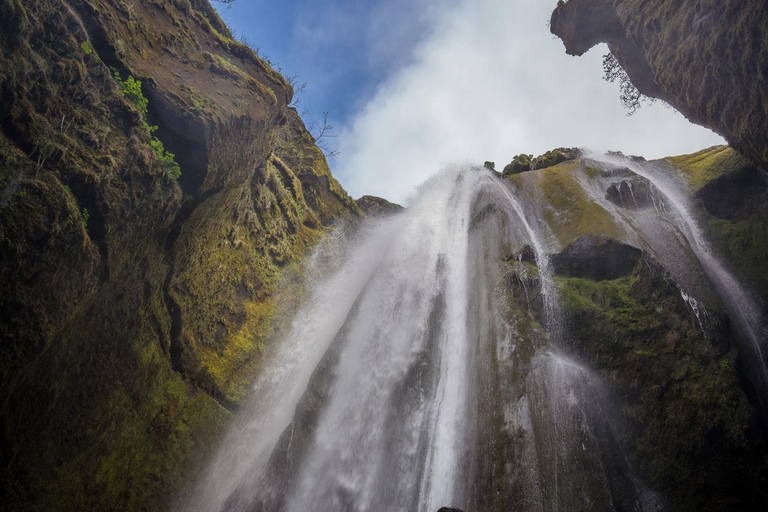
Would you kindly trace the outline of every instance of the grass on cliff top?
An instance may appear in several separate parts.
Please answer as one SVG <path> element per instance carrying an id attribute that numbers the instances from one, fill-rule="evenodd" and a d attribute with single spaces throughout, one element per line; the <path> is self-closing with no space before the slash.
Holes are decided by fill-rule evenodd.
<path id="1" fill-rule="evenodd" d="M 697 190 L 712 180 L 748 164 L 744 157 L 728 146 L 714 146 L 692 154 L 669 157 L 664 160 L 680 170 L 692 190 Z"/>

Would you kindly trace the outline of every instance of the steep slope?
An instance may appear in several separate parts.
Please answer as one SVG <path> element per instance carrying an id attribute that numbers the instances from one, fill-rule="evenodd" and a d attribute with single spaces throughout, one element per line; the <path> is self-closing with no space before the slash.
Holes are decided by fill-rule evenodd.
<path id="1" fill-rule="evenodd" d="M 768 84 L 764 71 L 768 68 L 768 44 L 764 28 L 768 22 L 768 5 L 761 0 L 722 2 L 714 0 L 675 1 L 661 0 L 570 0 L 559 4 L 551 17 L 551 31 L 562 39 L 569 55 L 581 55 L 598 43 L 605 42 L 641 93 L 666 101 L 693 122 L 710 128 L 725 137 L 731 145 L 763 169 L 768 168 Z"/>
<path id="2" fill-rule="evenodd" d="M 359 209 L 332 177 L 323 156 L 289 104 L 292 91 L 286 81 L 245 46 L 236 42 L 206 0 L 124 2 L 120 0 L 3 0 L 0 6 L 0 298 L 0 463 L 0 500 L 15 510 L 159 510 L 203 457 L 244 395 L 249 381 L 270 348 L 263 343 L 278 311 L 301 294 L 294 263 L 337 221 L 358 216 Z"/>

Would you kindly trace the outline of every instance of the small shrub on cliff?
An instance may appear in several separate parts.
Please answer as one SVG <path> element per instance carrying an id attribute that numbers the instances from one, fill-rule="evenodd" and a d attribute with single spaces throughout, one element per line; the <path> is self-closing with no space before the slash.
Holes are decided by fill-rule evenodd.
<path id="1" fill-rule="evenodd" d="M 147 124 L 148 109 L 149 101 L 143 94 L 141 86 L 141 81 L 137 80 L 130 76 L 125 80 L 122 80 L 118 71 L 113 68 L 113 75 L 119 86 L 124 97 L 133 104 L 140 114 L 142 119 L 142 127 L 147 130 L 150 134 L 155 132 L 159 127 Z M 150 141 L 150 146 L 153 150 L 169 178 L 175 181 L 181 176 L 181 172 L 180 167 L 175 160 L 175 155 L 166 150 L 161 140 L 153 135 Z"/>
<path id="2" fill-rule="evenodd" d="M 643 95 L 635 86 L 631 81 L 627 73 L 616 58 L 611 52 L 603 56 L 603 60 L 604 80 L 612 83 L 618 80 L 620 88 L 620 99 L 623 105 L 628 111 L 628 116 L 634 115 L 641 105 L 641 100 L 649 104 L 655 103 L 655 99 Z"/>
<path id="3" fill-rule="evenodd" d="M 113 75 L 120 88 L 123 95 L 138 110 L 145 122 L 148 111 L 148 100 L 143 94 L 140 80 L 136 80 L 130 75 L 126 80 L 122 80 L 118 71 L 113 68 Z"/>
<path id="4" fill-rule="evenodd" d="M 485 161 L 484 163 L 484 167 L 491 170 L 495 170 L 495 162 L 489 161 Z"/>
<path id="5" fill-rule="evenodd" d="M 181 176 L 180 166 L 175 162 L 175 154 L 168 152 L 164 147 L 163 143 L 157 138 L 153 137 L 150 142 L 150 145 L 160 161 L 168 177 L 175 181 Z"/>

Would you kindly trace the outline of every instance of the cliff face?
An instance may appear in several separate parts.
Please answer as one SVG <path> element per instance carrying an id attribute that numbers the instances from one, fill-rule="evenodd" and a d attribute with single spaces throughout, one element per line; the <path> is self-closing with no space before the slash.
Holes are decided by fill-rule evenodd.
<path id="1" fill-rule="evenodd" d="M 725 137 L 731 145 L 763 169 L 768 168 L 768 84 L 765 79 L 765 71 L 768 67 L 768 45 L 764 28 L 768 22 L 768 5 L 761 0 L 748 0 L 736 2 L 721 2 L 714 0 L 697 0 L 685 2 L 673 2 L 661 0 L 570 0 L 556 7 L 551 20 L 551 31 L 562 39 L 569 55 L 581 55 L 598 43 L 605 42 L 641 93 L 667 102 L 695 123 L 708 127 Z"/>
<path id="2" fill-rule="evenodd" d="M 124 2 L 119 0 L 3 0 L 0 4 L 0 338 L 0 417 L 1 501 L 15 509 L 65 510 L 160 509 L 201 459 L 245 394 L 247 384 L 270 347 L 264 344 L 278 310 L 299 295 L 300 281 L 291 277 L 295 263 L 336 221 L 359 216 L 359 208 L 331 176 L 324 158 L 289 103 L 293 92 L 285 80 L 230 34 L 206 0 Z M 294 286 L 297 293 L 277 293 Z"/>

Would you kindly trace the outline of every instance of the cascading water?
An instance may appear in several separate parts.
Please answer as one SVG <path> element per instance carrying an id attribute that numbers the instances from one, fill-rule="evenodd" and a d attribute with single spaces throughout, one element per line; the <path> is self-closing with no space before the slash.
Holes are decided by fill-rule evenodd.
<path id="1" fill-rule="evenodd" d="M 535 247 L 547 324 L 554 324 L 555 287 L 547 262 L 547 243 L 526 217 L 525 209 L 504 183 L 483 169 L 449 170 L 426 183 L 407 212 L 370 223 L 359 230 L 354 244 L 340 236 L 337 246 L 346 247 L 329 268 L 318 270 L 331 276 L 315 282 L 313 296 L 297 315 L 279 350 L 255 385 L 255 400 L 231 432 L 191 498 L 182 505 L 183 510 L 266 510 L 433 511 L 444 505 L 469 507 L 478 501 L 474 482 L 490 477 L 488 465 L 480 454 L 488 425 L 490 380 L 500 346 L 517 344 L 495 312 L 501 309 L 498 263 L 503 251 L 528 245 Z M 541 484 L 529 501 L 545 505 L 542 511 L 595 499 L 606 504 L 616 500 L 606 462 L 609 453 L 621 451 L 598 440 L 597 432 L 609 428 L 601 417 L 602 401 L 586 370 L 579 369 L 557 353 L 554 335 L 531 349 L 528 376 L 514 383 L 519 398 L 528 378 L 528 401 L 541 431 L 535 437 L 563 446 L 562 458 L 549 466 L 537 456 L 527 461 L 541 478 L 561 482 L 561 491 Z M 586 499 L 568 497 L 567 475 L 578 469 L 565 462 L 574 448 L 588 450 L 594 455 L 579 473 L 595 492 Z M 557 423 L 562 414 L 573 416 L 566 427 Z M 620 456 L 621 475 L 632 472 Z M 557 399 L 569 386 L 576 390 Z M 513 411 L 508 422 L 521 421 Z M 525 450 L 536 451 L 536 439 Z M 642 492 L 631 491 L 633 501 Z"/>
<path id="2" fill-rule="evenodd" d="M 453 169 L 427 181 L 407 211 L 335 234 L 319 249 L 306 270 L 312 293 L 285 333 L 254 386 L 254 401 L 244 411 L 181 511 L 435 511 L 441 506 L 456 506 L 467 510 L 506 509 L 537 511 L 588 509 L 662 511 L 661 499 L 638 479 L 621 442 L 624 426 L 610 389 L 586 366 L 569 358 L 558 289 L 548 255 L 563 248 L 546 213 L 541 177 L 534 172 L 519 176 L 517 186 L 482 169 Z M 752 301 L 711 252 L 679 187 L 667 182 L 652 164 L 610 157 L 596 157 L 588 164 L 604 168 L 604 174 L 588 172 L 584 163 L 572 175 L 585 197 L 613 219 L 624 240 L 653 254 L 681 285 L 680 296 L 690 307 L 703 334 L 708 316 L 698 300 L 708 293 L 706 274 L 748 340 L 746 353 L 759 361 L 752 382 L 758 388 L 766 383 L 760 344 L 760 320 Z M 606 188 L 616 185 L 615 170 L 650 181 L 650 191 L 635 183 L 617 185 L 618 201 L 632 201 L 631 213 L 607 199 Z M 524 294 L 524 307 L 511 307 L 510 278 L 519 282 Z"/>

